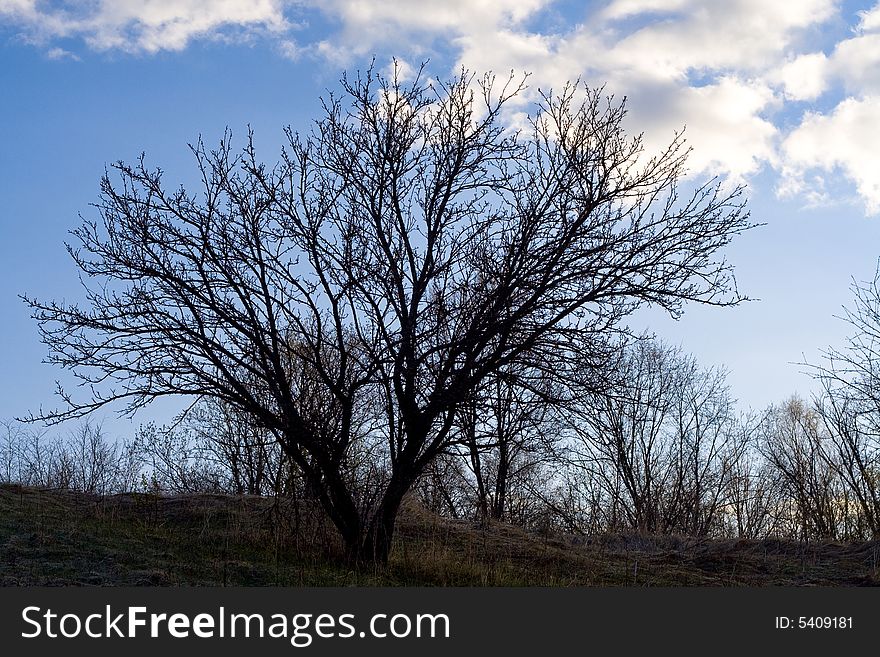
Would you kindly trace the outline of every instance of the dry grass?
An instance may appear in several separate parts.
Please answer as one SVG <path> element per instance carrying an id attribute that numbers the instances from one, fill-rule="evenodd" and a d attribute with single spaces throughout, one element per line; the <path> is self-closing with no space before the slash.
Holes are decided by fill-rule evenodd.
<path id="1" fill-rule="evenodd" d="M 411 504 L 403 510 L 390 563 L 384 570 L 353 571 L 339 559 L 340 547 L 335 534 L 314 512 L 275 504 L 264 498 L 204 495 L 169 497 L 135 494 L 102 497 L 13 486 L 0 486 L 0 585 L 302 585 L 555 586 L 603 586 L 880 585 L 880 542 L 853 544 L 699 539 L 677 536 L 608 535 L 585 537 L 558 534 L 540 535 L 498 522 L 486 527 L 436 517 Z"/>

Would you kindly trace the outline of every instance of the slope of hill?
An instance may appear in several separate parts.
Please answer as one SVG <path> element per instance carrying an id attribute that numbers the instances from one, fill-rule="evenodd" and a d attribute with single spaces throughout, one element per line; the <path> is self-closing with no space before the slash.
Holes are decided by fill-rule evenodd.
<path id="1" fill-rule="evenodd" d="M 389 567 L 380 571 L 354 572 L 341 561 L 334 532 L 312 513 L 263 498 L 205 495 L 163 497 L 141 493 L 100 497 L 71 492 L 0 485 L 0 585 L 336 585 L 520 586 L 621 585 L 653 586 L 826 585 L 880 585 L 880 541 L 856 544 L 700 539 L 674 536 L 608 535 L 588 537 L 536 534 L 496 522 L 487 527 L 436 517 L 411 504 L 403 511 Z"/>

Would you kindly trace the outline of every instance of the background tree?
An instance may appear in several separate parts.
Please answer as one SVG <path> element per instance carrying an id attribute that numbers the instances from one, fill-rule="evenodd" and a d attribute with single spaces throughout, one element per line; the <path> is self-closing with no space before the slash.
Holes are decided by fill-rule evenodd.
<path id="1" fill-rule="evenodd" d="M 513 520 L 527 526 L 530 503 L 536 497 L 531 490 L 531 476 L 555 456 L 554 446 L 563 438 L 558 416 L 562 403 L 546 372 L 522 372 L 508 369 L 487 378 L 481 388 L 472 392 L 468 400 L 461 404 L 454 431 L 460 434 L 460 454 L 470 471 L 476 515 L 482 519 Z"/>
<path id="2" fill-rule="evenodd" d="M 843 317 L 852 330 L 844 347 L 827 351 L 825 362 L 811 371 L 821 384 L 823 393 L 815 401 L 816 411 L 823 421 L 827 439 L 820 444 L 819 453 L 825 462 L 837 472 L 842 485 L 859 509 L 857 526 L 853 528 L 856 536 L 872 538 L 880 537 L 880 269 L 871 282 L 852 285 L 854 301 Z"/>
<path id="3" fill-rule="evenodd" d="M 725 496 L 726 503 L 723 516 L 726 535 L 749 539 L 757 539 L 772 535 L 777 536 L 789 536 L 786 532 L 787 527 L 781 522 L 778 512 L 783 503 L 782 481 L 775 475 L 773 466 L 752 449 L 748 449 L 731 467 L 731 475 L 727 481 Z M 744 427 L 752 427 L 750 417 Z"/>
<path id="4" fill-rule="evenodd" d="M 876 432 L 878 409 L 864 405 L 864 400 L 850 395 L 845 387 L 832 387 L 829 381 L 825 381 L 826 387 L 824 395 L 817 399 L 815 411 L 822 421 L 825 434 L 819 445 L 818 454 L 825 464 L 836 473 L 839 484 L 843 489 L 842 504 L 846 505 L 844 537 L 852 539 L 875 539 L 880 537 L 880 441 Z"/>
<path id="5" fill-rule="evenodd" d="M 728 502 L 728 485 L 748 446 L 748 435 L 735 415 L 723 371 L 700 368 L 694 359 L 655 340 L 641 339 L 626 348 L 618 363 L 619 380 L 611 388 L 587 395 L 572 408 L 569 417 L 576 444 L 569 458 L 583 474 L 583 483 L 594 490 L 586 496 L 592 508 L 603 513 L 608 528 L 633 528 L 643 532 L 679 533 L 693 535 L 719 533 Z"/>
<path id="6" fill-rule="evenodd" d="M 844 509 L 836 468 L 821 456 L 822 424 L 816 412 L 800 398 L 793 397 L 782 405 L 771 407 L 766 414 L 757 433 L 758 449 L 770 465 L 775 476 L 779 478 L 780 497 L 775 512 L 786 534 L 803 539 L 820 538 L 824 539 L 837 538 Z"/>
<path id="7" fill-rule="evenodd" d="M 133 490 L 140 484 L 141 466 L 135 442 L 116 440 L 108 436 L 100 426 L 84 421 L 60 435 L 51 436 L 45 431 L 10 421 L 0 421 L 0 483 L 13 483 L 47 488 L 72 490 L 101 495 Z"/>
<path id="8" fill-rule="evenodd" d="M 679 137 L 653 158 L 623 129 L 624 106 L 585 86 L 569 85 L 558 94 L 542 94 L 523 131 L 504 125 L 505 106 L 524 89 L 520 83 L 464 73 L 444 84 L 384 78 L 371 71 L 342 82 L 342 95 L 326 98 L 323 115 L 306 136 L 289 131 L 289 144 L 274 167 L 258 162 L 252 140 L 236 155 L 227 135 L 212 152 L 199 143 L 192 148 L 202 183 L 200 194 L 165 186 L 161 170 L 118 162 L 102 181 L 97 220 L 85 220 L 70 251 L 87 284 L 83 305 L 28 300 L 54 363 L 74 371 L 91 393 L 84 401 L 61 392 L 66 407 L 43 418 L 51 421 L 82 415 L 115 401 L 132 413 L 160 396 L 179 395 L 216 399 L 244 413 L 278 441 L 339 530 L 352 561 L 386 561 L 401 499 L 431 464 L 458 439 L 453 427 L 464 403 L 492 377 L 512 368 L 543 372 L 565 383 L 574 363 L 604 364 L 623 319 L 644 304 L 656 304 L 677 317 L 687 300 L 720 305 L 739 302 L 730 268 L 718 252 L 749 225 L 739 188 L 726 193 L 712 183 L 679 194 L 687 154 Z M 364 453 L 373 455 L 366 473 L 358 469 Z"/>

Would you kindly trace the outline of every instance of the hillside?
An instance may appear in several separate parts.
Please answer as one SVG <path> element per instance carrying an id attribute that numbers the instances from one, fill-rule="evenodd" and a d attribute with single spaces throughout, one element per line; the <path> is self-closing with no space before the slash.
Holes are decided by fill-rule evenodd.
<path id="1" fill-rule="evenodd" d="M 518 586 L 623 585 L 656 586 L 825 585 L 844 586 L 880 584 L 880 541 L 859 544 L 807 543 L 777 540 L 748 541 L 629 535 L 585 537 L 533 534 L 499 522 L 483 529 L 472 523 L 438 518 L 410 504 L 403 512 L 389 567 L 381 572 L 353 572 L 338 559 L 339 549 L 332 530 L 305 511 L 277 505 L 264 498 L 205 495 L 164 497 L 136 494 L 99 497 L 69 492 L 0 485 L 0 584 L 5 585 L 361 585 Z"/>

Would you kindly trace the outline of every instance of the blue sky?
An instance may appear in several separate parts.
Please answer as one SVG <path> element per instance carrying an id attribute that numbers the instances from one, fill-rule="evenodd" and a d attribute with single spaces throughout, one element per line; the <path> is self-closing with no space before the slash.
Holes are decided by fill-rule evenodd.
<path id="1" fill-rule="evenodd" d="M 716 175 L 748 185 L 753 220 L 767 224 L 740 239 L 726 254 L 736 266 L 740 291 L 761 300 L 731 309 L 690 307 L 678 323 L 648 311 L 633 319 L 696 355 L 704 364 L 727 366 L 733 393 L 745 407 L 758 407 L 813 389 L 795 362 L 818 359 L 821 348 L 840 344 L 848 328 L 834 317 L 850 299 L 849 282 L 874 276 L 880 245 L 880 4 L 868 2 L 733 0 L 614 0 L 586 3 L 544 0 L 357 1 L 97 0 L 82 3 L 0 0 L 0 315 L 0 419 L 53 405 L 54 380 L 63 375 L 40 362 L 45 352 L 18 294 L 77 300 L 79 285 L 62 243 L 97 196 L 99 178 L 108 163 L 146 153 L 148 161 L 167 170 L 168 180 L 186 181 L 193 171 L 185 145 L 202 135 L 208 143 L 218 140 L 227 125 L 240 137 L 251 124 L 264 159 L 276 158 L 285 124 L 305 129 L 318 110 L 318 95 L 334 87 L 342 70 L 364 67 L 374 55 L 382 68 L 395 56 L 408 67 L 430 58 L 430 74 L 442 77 L 462 65 L 478 71 L 531 71 L 531 93 L 579 77 L 629 99 L 631 130 L 644 132 L 648 147 L 661 147 L 682 125 L 692 149 L 691 174 L 696 178 Z M 135 423 L 168 413 L 161 408 L 135 419 Z"/>

